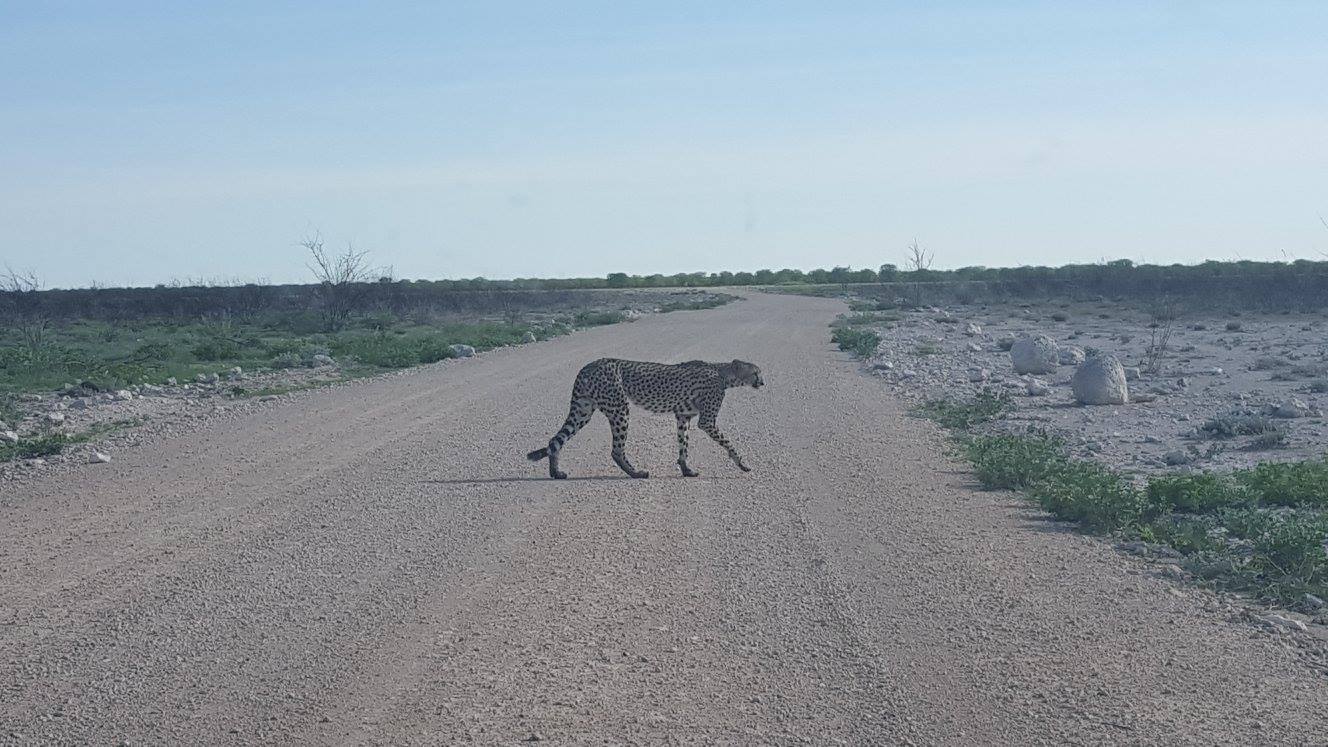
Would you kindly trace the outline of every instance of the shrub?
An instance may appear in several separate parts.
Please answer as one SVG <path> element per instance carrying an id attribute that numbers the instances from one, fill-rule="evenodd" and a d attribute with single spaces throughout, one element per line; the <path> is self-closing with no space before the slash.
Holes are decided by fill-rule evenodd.
<path id="1" fill-rule="evenodd" d="M 73 441 L 70 437 L 62 434 L 47 435 L 21 439 L 16 444 L 0 443 L 0 462 L 43 457 L 60 453 L 64 447 Z"/>
<path id="2" fill-rule="evenodd" d="M 1247 446 L 1249 450 L 1255 451 L 1276 449 L 1285 447 L 1288 437 L 1287 429 L 1275 428 L 1270 430 L 1262 432 L 1251 439 Z"/>
<path id="3" fill-rule="evenodd" d="M 1262 463 L 1251 469 L 1238 472 L 1234 475 L 1237 482 L 1252 492 L 1261 504 L 1279 506 L 1313 506 L 1328 509 L 1328 460 L 1293 463 Z"/>
<path id="4" fill-rule="evenodd" d="M 297 352 L 291 351 L 286 351 L 275 356 L 271 362 L 271 366 L 276 369 L 286 369 L 300 367 L 303 361 L 302 357 Z"/>
<path id="5" fill-rule="evenodd" d="M 997 393 L 985 388 L 970 400 L 964 401 L 950 399 L 932 400 L 922 406 L 921 412 L 947 428 L 966 429 L 974 425 L 991 421 L 1002 417 L 1014 408 L 1014 403 L 1009 394 L 1004 392 Z"/>
<path id="6" fill-rule="evenodd" d="M 990 489 L 1018 489 L 1026 487 L 1064 466 L 1068 461 L 1063 452 L 1063 446 L 1059 440 L 1045 436 L 988 435 L 968 438 L 963 443 L 964 452 L 974 466 L 975 475 L 983 487 Z"/>
<path id="7" fill-rule="evenodd" d="M 1242 331 L 1243 327 L 1242 323 L 1233 321 L 1234 322 L 1229 322 L 1225 325 L 1226 331 L 1231 332 L 1237 332 Z"/>
<path id="8" fill-rule="evenodd" d="M 600 326 L 618 323 L 624 321 L 627 317 L 625 313 L 620 311 L 583 311 L 577 313 L 573 318 L 573 325 L 579 327 L 585 327 Z"/>
<path id="9" fill-rule="evenodd" d="M 1227 439 L 1242 435 L 1256 435 L 1271 431 L 1278 430 L 1277 424 L 1271 419 L 1262 415 L 1235 413 L 1230 413 L 1206 420 L 1198 429 L 1198 434 L 1208 438 Z"/>
<path id="10" fill-rule="evenodd" d="M 1250 504 L 1252 497 L 1229 478 L 1211 474 L 1158 476 L 1149 480 L 1147 487 L 1148 498 L 1154 505 L 1179 512 L 1197 514 L 1214 512 L 1220 509 Z"/>
<path id="11" fill-rule="evenodd" d="M 1216 552 L 1225 548 L 1217 530 L 1219 525 L 1214 516 L 1186 516 L 1168 515 L 1155 518 L 1140 527 L 1140 536 L 1144 540 L 1169 546 L 1185 554 L 1191 554 L 1203 552 Z"/>
<path id="12" fill-rule="evenodd" d="M 837 344 L 840 350 L 850 352 L 861 358 L 867 358 L 874 354 L 881 341 L 879 336 L 874 330 L 861 330 L 841 327 L 835 329 L 832 334 L 832 342 Z"/>
<path id="13" fill-rule="evenodd" d="M 204 361 L 216 361 L 237 358 L 240 353 L 240 348 L 235 341 L 220 337 L 212 337 L 201 342 L 194 347 L 191 352 L 198 359 Z"/>
<path id="14" fill-rule="evenodd" d="M 1051 316 L 1054 321 L 1059 322 L 1064 322 L 1068 321 L 1069 317 L 1068 313 L 1062 312 L 1054 312 Z"/>
<path id="15" fill-rule="evenodd" d="M 1258 371 L 1270 370 L 1290 367 L 1290 362 L 1283 358 L 1263 356 L 1256 359 L 1252 365 L 1251 370 Z"/>
<path id="16" fill-rule="evenodd" d="M 1106 532 L 1121 530 L 1139 526 L 1144 520 L 1153 518 L 1150 504 L 1146 494 L 1109 469 L 1095 463 L 1070 461 L 1063 464 L 1029 486 L 1027 493 L 1045 509 L 1060 519 L 1078 522 L 1091 531 Z"/>

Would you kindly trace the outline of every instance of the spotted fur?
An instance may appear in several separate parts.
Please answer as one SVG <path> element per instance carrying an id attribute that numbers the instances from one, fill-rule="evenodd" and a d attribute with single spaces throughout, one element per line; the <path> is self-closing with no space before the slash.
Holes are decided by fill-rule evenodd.
<path id="1" fill-rule="evenodd" d="M 612 459 L 625 473 L 634 478 L 647 478 L 649 473 L 632 467 L 625 454 L 629 404 L 635 404 L 655 413 L 672 413 L 676 416 L 679 453 L 678 464 L 684 477 L 699 475 L 687 465 L 688 445 L 687 431 L 692 417 L 698 417 L 698 426 L 721 446 L 740 469 L 750 471 L 734 448 L 717 426 L 717 416 L 727 388 L 746 386 L 758 388 L 764 384 L 758 366 L 738 360 L 721 364 L 693 360 L 676 365 L 605 358 L 587 364 L 578 373 L 573 389 L 569 413 L 562 427 L 549 442 L 548 446 L 528 453 L 531 462 L 549 458 L 549 475 L 557 480 L 567 477 L 558 467 L 558 454 L 567 443 L 589 420 L 597 408 L 609 418 L 612 431 Z"/>

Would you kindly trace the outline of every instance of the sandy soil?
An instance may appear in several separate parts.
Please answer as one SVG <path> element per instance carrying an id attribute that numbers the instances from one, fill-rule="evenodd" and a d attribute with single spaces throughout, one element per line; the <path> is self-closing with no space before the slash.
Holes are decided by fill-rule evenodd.
<path id="1" fill-rule="evenodd" d="M 962 466 L 944 457 L 944 438 L 828 343 L 827 322 L 844 307 L 836 301 L 755 294 L 749 300 L 710 311 L 673 313 L 231 412 L 122 452 L 112 461 L 0 488 L 0 742 L 401 744 L 550 742 L 907 743 L 1321 743 L 1328 739 L 1328 660 L 1313 639 L 1255 629 L 1210 593 L 1176 586 L 1100 541 L 1066 532 L 1005 494 L 975 492 Z M 720 422 L 756 471 L 741 475 L 714 444 L 695 438 L 692 461 L 704 477 L 676 478 L 673 421 L 636 413 L 628 448 L 651 480 L 626 480 L 609 461 L 607 426 L 599 416 L 563 453 L 571 481 L 553 482 L 523 457 L 559 426 L 576 368 L 603 355 L 667 360 L 744 358 L 762 364 L 767 387 L 731 393 Z"/>

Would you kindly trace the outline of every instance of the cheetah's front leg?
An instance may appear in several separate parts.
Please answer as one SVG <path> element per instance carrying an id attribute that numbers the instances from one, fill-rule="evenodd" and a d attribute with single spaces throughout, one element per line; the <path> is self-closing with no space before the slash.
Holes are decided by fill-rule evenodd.
<path id="1" fill-rule="evenodd" d="M 698 476 L 700 473 L 694 470 L 687 465 L 688 447 L 688 428 L 692 415 L 680 414 L 676 414 L 677 424 L 677 434 L 679 454 L 678 464 L 684 477 L 691 477 Z"/>
<path id="2" fill-rule="evenodd" d="M 724 448 L 730 457 L 734 462 L 742 471 L 747 472 L 752 471 L 744 463 L 736 450 L 720 430 L 718 429 L 717 424 L 713 419 L 703 419 L 698 422 L 699 427 L 703 430 L 717 443 Z"/>

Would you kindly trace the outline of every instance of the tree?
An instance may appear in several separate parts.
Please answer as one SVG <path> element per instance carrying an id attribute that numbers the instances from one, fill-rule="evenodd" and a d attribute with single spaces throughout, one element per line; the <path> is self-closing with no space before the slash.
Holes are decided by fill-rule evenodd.
<path id="1" fill-rule="evenodd" d="M 311 253 L 312 261 L 308 266 L 318 283 L 316 293 L 322 305 L 324 318 L 328 331 L 339 331 L 367 292 L 367 283 L 374 277 L 375 269 L 368 262 L 368 251 L 358 250 L 349 244 L 344 252 L 336 256 L 328 255 L 320 234 L 316 232 L 299 243 Z"/>
<path id="2" fill-rule="evenodd" d="M 914 281 L 915 306 L 921 306 L 923 301 L 922 292 L 922 283 L 929 275 L 934 257 L 934 252 L 923 248 L 915 237 L 908 248 L 908 253 L 906 257 L 906 264 Z"/>
<path id="3" fill-rule="evenodd" d="M 620 272 L 614 272 L 607 275 L 606 281 L 608 288 L 624 288 L 628 287 L 630 279 L 626 273 Z"/>
<path id="4" fill-rule="evenodd" d="M 878 281 L 882 283 L 894 282 L 898 281 L 899 275 L 899 271 L 896 265 L 887 263 L 880 266 L 877 276 Z"/>
<path id="5" fill-rule="evenodd" d="M 45 338 L 46 320 L 42 312 L 40 294 L 43 284 L 34 271 L 19 272 L 6 265 L 4 275 L 0 277 L 0 293 L 8 297 L 8 306 L 14 324 L 24 343 L 32 353 L 36 353 L 42 346 Z"/>

